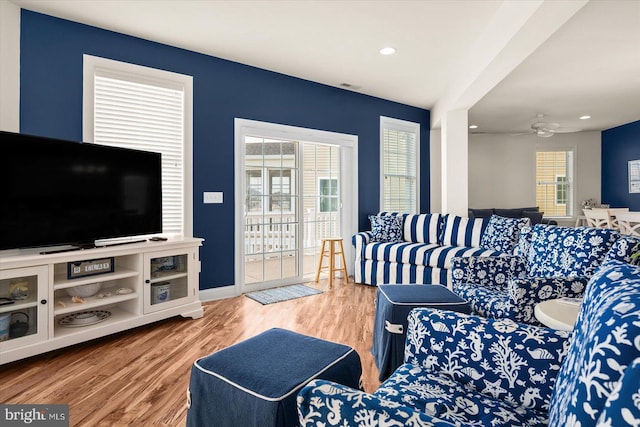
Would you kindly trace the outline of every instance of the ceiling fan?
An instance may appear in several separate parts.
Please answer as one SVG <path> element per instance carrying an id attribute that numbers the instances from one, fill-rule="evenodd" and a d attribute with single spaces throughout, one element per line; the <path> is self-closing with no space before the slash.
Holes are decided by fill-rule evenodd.
<path id="1" fill-rule="evenodd" d="M 544 121 L 544 115 L 541 113 L 537 113 L 535 121 L 531 125 L 531 131 L 524 133 L 525 134 L 535 134 L 539 137 L 547 138 L 552 136 L 557 133 L 570 133 L 582 131 L 578 128 L 565 127 L 561 127 L 559 123 L 550 122 Z"/>

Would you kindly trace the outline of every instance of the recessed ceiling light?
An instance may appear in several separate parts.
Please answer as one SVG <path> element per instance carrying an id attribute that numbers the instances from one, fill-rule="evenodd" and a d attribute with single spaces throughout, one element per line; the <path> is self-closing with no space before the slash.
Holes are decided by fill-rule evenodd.
<path id="1" fill-rule="evenodd" d="M 392 47 L 384 47 L 378 52 L 383 55 L 391 55 L 395 53 L 396 51 L 396 49 Z"/>
<path id="2" fill-rule="evenodd" d="M 582 115 L 584 116 L 580 116 L 579 119 L 584 120 L 590 119 L 592 117 L 589 115 Z"/>
<path id="3" fill-rule="evenodd" d="M 479 127 L 476 125 L 471 125 L 470 124 L 469 129 L 476 129 Z"/>

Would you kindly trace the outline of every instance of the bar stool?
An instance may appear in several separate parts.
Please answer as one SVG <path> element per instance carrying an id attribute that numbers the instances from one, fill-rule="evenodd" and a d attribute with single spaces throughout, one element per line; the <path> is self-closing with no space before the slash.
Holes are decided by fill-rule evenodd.
<path id="1" fill-rule="evenodd" d="M 346 267 L 346 263 L 343 246 L 342 238 L 337 238 L 326 238 L 322 239 L 322 246 L 315 280 L 316 284 L 319 280 L 320 273 L 324 269 L 328 269 L 329 275 L 328 279 L 330 288 L 332 285 L 335 271 L 343 271 L 343 276 L 348 284 L 349 279 Z M 335 255 L 341 255 L 342 266 L 340 268 L 336 268 Z M 329 266 L 323 266 L 323 257 L 329 257 Z"/>

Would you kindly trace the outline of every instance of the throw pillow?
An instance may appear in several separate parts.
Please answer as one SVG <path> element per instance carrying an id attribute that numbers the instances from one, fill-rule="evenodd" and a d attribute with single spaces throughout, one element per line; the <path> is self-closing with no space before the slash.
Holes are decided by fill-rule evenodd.
<path id="1" fill-rule="evenodd" d="M 522 217 L 524 217 L 529 218 L 531 227 L 532 226 L 541 223 L 543 216 L 544 212 L 534 211 L 526 211 L 526 210 L 522 212 Z"/>
<path id="2" fill-rule="evenodd" d="M 445 214 L 443 218 L 443 223 L 440 235 L 439 241 L 441 245 L 450 246 L 473 247 L 479 248 L 481 237 L 485 230 L 489 221 L 489 218 L 465 218 L 449 214 Z"/>
<path id="3" fill-rule="evenodd" d="M 507 218 L 496 215 L 492 215 L 486 229 L 481 238 L 480 247 L 484 249 L 504 252 L 505 253 L 511 253 L 517 245 L 520 232 L 520 229 L 528 225 L 529 218 Z"/>
<path id="4" fill-rule="evenodd" d="M 382 216 L 370 215 L 369 218 L 371 224 L 372 236 L 372 241 L 379 242 L 399 242 L 403 241 L 403 216 L 390 216 L 392 215 Z"/>
<path id="5" fill-rule="evenodd" d="M 469 218 L 489 218 L 494 214 L 493 209 L 468 209 Z"/>
<path id="6" fill-rule="evenodd" d="M 496 215 L 503 217 L 512 218 L 521 218 L 522 216 L 523 209 L 519 208 L 515 208 L 513 209 L 494 209 Z"/>
<path id="7" fill-rule="evenodd" d="M 437 244 L 442 223 L 442 215 L 438 213 L 432 213 L 428 214 L 407 214 L 404 218 L 404 241 L 415 243 L 430 243 Z"/>

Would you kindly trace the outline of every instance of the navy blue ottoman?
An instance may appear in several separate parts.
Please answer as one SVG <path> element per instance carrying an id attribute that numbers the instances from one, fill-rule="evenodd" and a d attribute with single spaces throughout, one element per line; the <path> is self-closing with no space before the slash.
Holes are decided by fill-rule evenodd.
<path id="1" fill-rule="evenodd" d="M 249 427 L 280 426 L 298 426 L 296 399 L 298 391 L 310 381 L 317 378 L 329 380 L 358 389 L 362 372 L 360 357 L 353 348 L 281 329 L 271 329 L 259 335 L 197 360 L 192 367 L 188 395 L 187 427 L 222 426 Z"/>
<path id="2" fill-rule="evenodd" d="M 372 353 L 376 364 L 379 370 L 379 380 L 383 381 L 400 366 L 404 363 L 404 350 L 408 323 L 407 319 L 410 311 L 418 307 L 426 307 L 468 313 L 472 312 L 466 301 L 455 294 L 444 286 L 435 284 L 417 285 L 388 285 L 378 285 L 377 294 Z"/>

